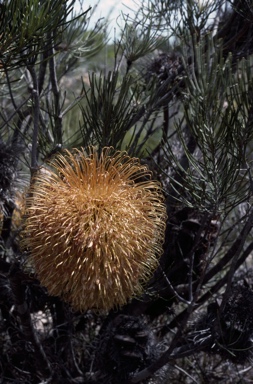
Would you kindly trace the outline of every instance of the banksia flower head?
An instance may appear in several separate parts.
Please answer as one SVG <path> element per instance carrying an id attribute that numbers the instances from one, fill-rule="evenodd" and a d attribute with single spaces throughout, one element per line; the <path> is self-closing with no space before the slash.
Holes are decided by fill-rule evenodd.
<path id="1" fill-rule="evenodd" d="M 111 148 L 104 148 L 99 155 L 94 148 L 90 148 L 87 155 L 83 149 L 58 155 L 50 162 L 48 169 L 43 168 L 34 177 L 27 203 L 26 220 L 24 231 L 24 244 L 30 251 L 30 259 L 38 278 L 51 295 L 60 296 L 78 310 L 86 310 L 91 308 L 108 310 L 113 307 L 123 305 L 132 297 L 140 294 L 143 289 L 143 284 L 150 276 L 156 267 L 161 253 L 165 227 L 166 211 L 160 184 L 151 180 L 151 172 L 136 158 L 129 157 L 125 152 L 115 151 Z"/>

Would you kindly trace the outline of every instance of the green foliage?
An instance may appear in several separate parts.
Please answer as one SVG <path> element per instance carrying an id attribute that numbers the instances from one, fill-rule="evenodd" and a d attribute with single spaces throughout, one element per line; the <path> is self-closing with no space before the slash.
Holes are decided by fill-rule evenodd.
<path id="1" fill-rule="evenodd" d="M 66 95 L 64 85 L 67 80 L 66 75 L 72 70 L 84 65 L 86 57 L 90 58 L 98 53 L 106 42 L 106 23 L 97 23 L 93 29 L 89 29 L 89 8 L 80 15 L 76 15 L 73 10 L 73 2 L 58 1 L 46 2 L 33 1 L 21 3 L 14 1 L 7 2 L 1 6 L 0 14 L 3 19 L 3 40 L 9 48 L 4 53 L 2 64 L 5 72 L 2 76 L 0 93 L 2 97 L 0 109 L 1 123 L 1 137 L 9 140 L 13 140 L 28 146 L 33 154 L 33 165 L 36 159 L 45 158 L 63 144 L 72 146 L 74 142 L 80 142 L 80 131 L 77 138 L 74 133 L 79 127 L 78 118 L 75 127 L 66 126 L 67 122 L 65 117 L 78 103 L 82 86 L 80 73 L 79 78 L 79 94 L 77 89 L 75 93 Z M 100 32 L 105 30 L 105 36 Z M 10 37 L 16 35 L 15 39 Z M 27 166 L 31 166 L 28 161 Z"/>
<path id="2" fill-rule="evenodd" d="M 29 60 L 35 61 L 38 54 L 43 51 L 51 38 L 51 33 L 56 32 L 55 36 L 59 37 L 63 29 L 66 28 L 66 20 L 72 9 L 73 2 L 59 0 L 55 0 L 50 2 L 46 1 L 33 0 L 28 2 L 26 1 L 11 0 L 5 1 L 1 4 L 0 11 L 1 59 L 1 65 L 3 69 L 17 68 L 21 65 L 29 64 Z"/>
<path id="3" fill-rule="evenodd" d="M 153 19 L 150 14 L 146 17 L 139 18 L 140 14 L 137 14 L 136 19 L 132 20 L 127 17 L 124 18 L 124 29 L 122 30 L 122 34 L 121 45 L 123 53 L 127 60 L 129 66 L 135 61 L 144 56 L 151 53 L 160 47 L 164 43 L 165 39 L 162 35 L 159 29 L 159 25 L 154 29 Z"/>
<path id="4" fill-rule="evenodd" d="M 240 71 L 234 73 L 232 63 L 231 56 L 224 60 L 218 44 L 214 46 L 210 37 L 206 49 L 206 38 L 194 44 L 194 69 L 189 68 L 186 62 L 184 63 L 185 77 L 185 88 L 182 93 L 183 119 L 178 121 L 176 125 L 177 134 L 189 164 L 186 169 L 181 166 L 168 140 L 164 152 L 170 164 L 177 168 L 176 174 L 181 173 L 180 182 L 176 180 L 175 173 L 171 179 L 177 197 L 183 204 L 210 212 L 227 212 L 236 207 L 242 202 L 248 200 L 252 193 L 251 184 L 251 173 L 247 157 L 247 150 L 252 140 L 252 123 L 249 119 L 252 107 L 251 102 L 252 80 L 249 76 L 251 63 L 247 61 L 243 61 Z M 187 139 L 184 135 L 185 124 L 189 134 L 195 139 L 196 149 L 192 154 L 187 147 Z"/>
<path id="5" fill-rule="evenodd" d="M 84 123 L 82 127 L 85 142 L 90 145 L 96 144 L 100 147 L 107 146 L 111 146 L 119 148 L 126 132 L 129 130 L 133 123 L 132 122 L 136 113 L 136 109 L 133 102 L 136 90 L 130 76 L 124 76 L 119 84 L 119 73 L 116 71 L 109 72 L 106 76 L 93 74 L 89 76 L 89 82 L 90 86 L 88 90 L 83 87 L 85 102 L 84 106 L 80 102 L 80 107 L 82 112 Z"/>
<path id="6" fill-rule="evenodd" d="M 98 21 L 93 28 L 89 28 L 92 11 L 90 7 L 80 15 L 71 14 L 71 23 L 69 23 L 68 27 L 63 30 L 60 43 L 55 48 L 62 53 L 66 52 L 66 55 L 63 55 L 63 61 L 72 54 L 71 57 L 80 58 L 85 58 L 85 61 L 92 58 L 97 55 L 106 44 L 108 39 L 107 34 L 107 21 L 105 20 Z"/>

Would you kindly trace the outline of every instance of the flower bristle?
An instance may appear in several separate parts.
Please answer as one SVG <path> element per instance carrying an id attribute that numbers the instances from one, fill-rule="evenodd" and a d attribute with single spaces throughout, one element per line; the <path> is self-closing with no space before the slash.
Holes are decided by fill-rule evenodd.
<path id="1" fill-rule="evenodd" d="M 26 218 L 24 232 L 24 246 L 29 249 L 31 263 L 39 280 L 48 290 L 49 294 L 61 297 L 76 309 L 83 311 L 91 308 L 108 310 L 115 306 L 121 306 L 134 296 L 141 295 L 144 284 L 157 266 L 159 257 L 162 252 L 166 218 L 166 209 L 160 183 L 151 180 L 151 172 L 136 158 L 131 158 L 125 152 L 115 151 L 111 148 L 104 148 L 99 155 L 94 148 L 90 148 L 87 154 L 83 149 L 70 152 L 66 150 L 64 154 L 59 154 L 48 163 L 48 167 L 38 171 L 33 180 L 27 201 Z"/>

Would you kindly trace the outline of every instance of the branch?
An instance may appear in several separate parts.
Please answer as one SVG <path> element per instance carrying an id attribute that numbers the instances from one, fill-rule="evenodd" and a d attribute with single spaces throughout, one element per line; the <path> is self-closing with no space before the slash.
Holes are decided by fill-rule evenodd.
<path id="1" fill-rule="evenodd" d="M 30 342 L 34 349 L 34 356 L 38 370 L 42 374 L 43 378 L 47 378 L 52 375 L 52 371 L 48 360 L 41 344 L 34 329 L 28 305 L 26 301 L 26 287 L 22 280 L 22 274 L 19 269 L 17 265 L 14 264 L 11 268 L 9 276 L 10 285 L 12 292 L 15 306 L 15 310 L 17 314 L 17 318 L 21 326 L 24 337 L 27 342 Z"/>
<path id="2" fill-rule="evenodd" d="M 61 145 L 62 143 L 62 117 L 60 103 L 60 92 L 58 84 L 56 70 L 55 55 L 55 51 L 53 47 L 53 42 L 51 38 L 50 40 L 50 45 L 48 53 L 49 53 L 49 67 L 50 79 L 52 87 L 52 91 L 54 96 L 54 119 L 56 138 L 56 144 Z"/>
<path id="3" fill-rule="evenodd" d="M 247 220 L 243 229 L 240 234 L 239 239 L 238 238 L 239 242 L 236 252 L 234 253 L 229 272 L 228 271 L 227 278 L 227 283 L 226 290 L 223 296 L 222 302 L 220 307 L 222 311 L 223 310 L 226 304 L 226 303 L 231 291 L 231 286 L 233 277 L 236 270 L 237 263 L 241 252 L 245 243 L 247 237 L 252 228 L 253 224 L 253 208 L 251 208 L 251 212 L 250 212 Z"/>
<path id="4" fill-rule="evenodd" d="M 250 229 L 247 227 L 250 226 L 250 221 L 248 220 L 237 238 L 230 248 L 218 263 L 212 268 L 207 272 L 204 278 L 203 284 L 207 284 L 211 279 L 225 267 L 234 256 L 236 254 L 242 250 L 242 248 L 243 244 L 244 246 L 246 231 L 248 235 Z M 251 212 L 250 217 L 252 214 Z"/>
<path id="5" fill-rule="evenodd" d="M 28 70 L 30 73 L 32 80 L 33 84 L 33 88 L 31 92 L 32 96 L 33 104 L 33 121 L 34 123 L 32 141 L 31 162 L 31 173 L 33 174 L 37 169 L 37 157 L 38 141 L 39 127 L 40 105 L 39 96 L 38 85 L 37 76 L 33 64 L 27 66 Z"/>
<path id="6" fill-rule="evenodd" d="M 174 347 L 178 342 L 182 334 L 184 328 L 192 311 L 194 311 L 216 293 L 218 292 L 223 285 L 225 285 L 228 280 L 230 275 L 230 271 L 221 279 L 207 292 L 195 303 L 194 308 L 193 306 L 184 310 L 177 316 L 173 320 L 170 324 L 166 326 L 167 330 L 172 329 L 175 325 L 179 326 L 170 346 L 166 352 L 156 361 L 148 367 L 134 375 L 130 383 L 137 383 L 148 378 L 154 374 L 157 370 L 161 368 L 170 361 L 176 359 L 192 355 L 194 353 L 198 350 L 202 350 L 206 345 L 209 345 L 210 341 L 208 338 L 205 345 L 203 342 L 199 348 L 195 346 L 191 348 L 188 344 L 185 351 L 182 346 L 178 348 L 173 351 Z M 253 242 L 251 242 L 240 258 L 236 260 L 235 267 L 236 269 L 244 262 L 253 249 Z M 165 335 L 164 329 L 162 329 L 162 335 Z"/>
<path id="7" fill-rule="evenodd" d="M 228 276 L 228 272 L 223 278 L 219 279 L 217 283 L 213 285 L 210 289 L 201 296 L 195 304 L 194 310 L 198 309 L 201 306 L 222 288 L 227 282 Z M 160 332 L 159 332 L 162 337 L 172 329 L 180 325 L 181 322 L 187 314 L 187 308 L 180 313 L 168 324 L 161 328 Z M 246 249 L 242 254 L 242 256 L 237 260 L 236 265 L 236 269 L 237 269 L 242 265 L 253 250 L 253 242 L 251 242 Z"/>

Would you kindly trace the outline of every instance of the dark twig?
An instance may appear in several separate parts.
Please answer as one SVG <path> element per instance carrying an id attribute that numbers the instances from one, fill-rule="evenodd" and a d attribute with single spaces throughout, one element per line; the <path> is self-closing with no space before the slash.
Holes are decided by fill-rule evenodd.
<path id="1" fill-rule="evenodd" d="M 56 143 L 61 145 L 62 143 L 62 118 L 60 102 L 60 91 L 57 79 L 56 69 L 55 56 L 55 52 L 53 46 L 53 40 L 51 37 L 50 42 L 50 46 L 48 50 L 49 58 L 49 67 L 50 79 L 52 87 L 52 90 L 54 98 L 54 121 L 55 127 L 54 127 L 56 135 Z"/>
<path id="2" fill-rule="evenodd" d="M 19 269 L 17 265 L 14 264 L 10 271 L 9 277 L 10 285 L 12 292 L 15 306 L 15 310 L 17 314 L 17 318 L 21 325 L 24 338 L 27 342 L 30 342 L 34 349 L 34 356 L 36 363 L 38 371 L 44 379 L 48 378 L 52 375 L 50 364 L 48 360 L 41 344 L 38 338 L 33 326 L 28 304 L 26 300 L 26 289 L 25 285 L 22 280 L 22 274 Z"/>
<path id="3" fill-rule="evenodd" d="M 38 152 L 37 154 L 38 144 L 39 125 L 40 109 L 40 105 L 38 87 L 37 75 L 33 64 L 32 64 L 27 67 L 32 79 L 33 84 L 33 88 L 31 92 L 32 96 L 33 104 L 33 131 L 32 142 L 31 163 L 31 173 L 33 174 L 37 169 L 37 158 Z"/>
<path id="4" fill-rule="evenodd" d="M 251 208 L 251 210 L 248 216 L 248 218 L 244 226 L 243 230 L 242 230 L 238 239 L 238 246 L 236 252 L 234 253 L 229 272 L 228 271 L 227 278 L 227 284 L 225 294 L 224 292 L 223 297 L 221 305 L 221 310 L 223 310 L 226 304 L 229 294 L 230 296 L 232 281 L 236 268 L 239 257 L 241 253 L 247 237 L 252 228 L 253 222 L 253 208 Z"/>
<path id="5" fill-rule="evenodd" d="M 223 278 L 219 279 L 217 283 L 212 286 L 208 291 L 201 296 L 195 304 L 194 310 L 195 310 L 205 303 L 212 297 L 227 283 L 228 275 L 227 273 Z M 185 317 L 187 314 L 187 308 L 180 313 L 176 316 L 173 319 L 170 323 L 166 325 L 162 328 L 161 329 L 159 333 L 161 337 L 163 336 L 177 326 L 179 326 L 181 322 Z M 253 250 L 253 242 L 251 242 L 247 247 L 238 260 L 237 259 L 236 265 L 236 269 L 237 269 L 242 265 Z"/>

